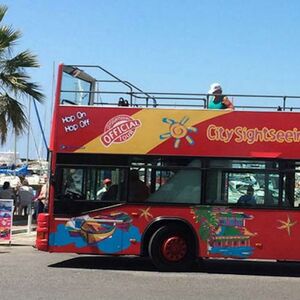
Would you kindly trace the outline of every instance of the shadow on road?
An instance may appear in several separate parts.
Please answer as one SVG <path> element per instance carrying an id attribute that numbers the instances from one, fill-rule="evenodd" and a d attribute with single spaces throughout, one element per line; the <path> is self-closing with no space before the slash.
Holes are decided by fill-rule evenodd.
<path id="1" fill-rule="evenodd" d="M 230 260 L 226 261 L 222 260 L 206 260 L 199 264 L 199 272 L 211 273 L 226 274 L 246 275 L 273 276 L 300 277 L 300 264 L 296 262 L 282 262 L 268 261 L 270 262 L 262 261 L 238 261 Z"/>
<path id="2" fill-rule="evenodd" d="M 157 271 L 149 259 L 137 257 L 120 257 L 86 256 L 82 256 L 50 265 L 48 267 L 64 268 L 69 268 L 92 269 L 101 269 L 118 270 L 122 270 L 126 271 L 130 270 L 135 271 Z"/>
<path id="3" fill-rule="evenodd" d="M 208 260 L 200 261 L 195 268 L 188 271 L 195 273 L 231 274 L 242 275 L 277 276 L 296 277 L 300 277 L 300 262 L 268 262 L 224 260 L 216 260 L 210 259 Z M 153 265 L 150 259 L 137 257 L 121 257 L 81 256 L 80 257 L 74 258 L 53 264 L 49 265 L 49 267 L 58 268 L 71 268 L 90 269 L 132 271 L 147 271 L 156 272 L 157 270 Z"/>

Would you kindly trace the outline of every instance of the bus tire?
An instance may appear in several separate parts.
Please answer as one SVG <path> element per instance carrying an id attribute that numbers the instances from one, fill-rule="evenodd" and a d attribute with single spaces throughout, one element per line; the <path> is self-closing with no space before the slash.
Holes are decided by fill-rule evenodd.
<path id="1" fill-rule="evenodd" d="M 149 242 L 149 254 L 152 261 L 159 271 L 183 271 L 190 270 L 195 262 L 195 243 L 193 240 L 191 233 L 190 233 L 176 225 L 168 225 L 161 227 L 154 233 Z"/>

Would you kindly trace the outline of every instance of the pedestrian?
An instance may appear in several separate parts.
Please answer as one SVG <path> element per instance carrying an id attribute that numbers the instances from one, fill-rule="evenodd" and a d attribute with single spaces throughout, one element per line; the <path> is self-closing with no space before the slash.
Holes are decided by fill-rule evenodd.
<path id="1" fill-rule="evenodd" d="M 27 216 L 28 212 L 30 213 L 31 211 L 31 207 L 33 200 L 34 196 L 34 192 L 33 189 L 29 184 L 27 180 L 28 179 L 24 179 L 21 186 L 19 187 L 18 194 L 19 198 L 18 215 L 23 215 L 23 211 L 24 212 L 24 216 Z"/>
<path id="2" fill-rule="evenodd" d="M 9 181 L 5 181 L 3 184 L 2 189 L 0 191 L 0 199 L 12 199 L 14 203 L 14 214 L 16 211 L 17 205 L 18 205 L 17 201 L 16 192 L 11 188 L 10 183 Z"/>
<path id="3" fill-rule="evenodd" d="M 38 214 L 41 213 L 46 212 L 48 209 L 48 179 L 47 175 L 45 175 L 43 176 L 44 182 L 43 186 L 42 186 L 39 194 L 35 201 L 35 216 L 37 219 Z"/>
<path id="4" fill-rule="evenodd" d="M 220 84 L 218 83 L 212 83 L 208 92 L 209 96 L 208 101 L 208 109 L 234 109 L 234 107 L 230 100 L 229 101 L 228 97 L 222 94 L 222 88 Z"/>

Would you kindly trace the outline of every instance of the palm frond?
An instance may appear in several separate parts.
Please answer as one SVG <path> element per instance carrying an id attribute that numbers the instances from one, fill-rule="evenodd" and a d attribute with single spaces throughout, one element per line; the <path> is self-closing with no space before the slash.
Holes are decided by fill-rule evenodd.
<path id="1" fill-rule="evenodd" d="M 5 5 L 0 5 L 0 23 L 2 21 L 7 11 L 8 7 Z"/>
<path id="2" fill-rule="evenodd" d="M 16 30 L 15 30 L 10 26 L 1 26 L 0 29 L 0 50 L 1 52 L 6 51 L 10 51 L 10 48 L 15 45 L 22 35 L 20 31 Z"/>
<path id="3" fill-rule="evenodd" d="M 5 143 L 7 136 L 7 124 L 11 123 L 13 127 L 16 134 L 19 135 L 23 133 L 28 126 L 27 118 L 23 110 L 23 105 L 13 98 L 7 94 L 0 95 L 0 134 L 1 144 Z"/>
<path id="4" fill-rule="evenodd" d="M 0 72 L 1 88 L 5 91 L 7 90 L 16 94 L 18 93 L 19 88 L 23 88 L 26 86 L 22 83 L 26 82 L 27 77 L 25 76 L 27 75 L 21 72 L 17 73 L 6 73 Z"/>
<path id="5" fill-rule="evenodd" d="M 44 102 L 45 98 L 44 94 L 42 93 L 40 88 L 39 85 L 33 82 L 26 82 L 25 85 L 24 89 L 22 90 L 23 94 L 29 95 L 33 97 L 36 100 L 41 103 Z"/>
<path id="6" fill-rule="evenodd" d="M 43 102 L 45 97 L 43 93 L 40 90 L 40 88 L 38 84 L 32 82 L 28 82 L 28 80 L 29 76 L 26 74 L 21 72 L 19 73 L 5 74 L 0 72 L 0 81 L 3 83 L 1 84 L 16 95 L 27 95 L 31 96 L 36 100 L 39 102 Z"/>
<path id="7" fill-rule="evenodd" d="M 2 146 L 5 142 L 6 142 L 8 129 L 7 124 L 8 126 L 5 116 L 5 114 L 1 113 L 0 114 L 0 141 Z"/>
<path id="8" fill-rule="evenodd" d="M 2 71 L 5 73 L 13 73 L 17 71 L 21 68 L 21 69 L 26 68 L 32 68 L 39 67 L 39 64 L 36 56 L 32 54 L 29 50 L 27 50 L 20 53 L 14 57 L 10 59 L 2 61 Z"/>

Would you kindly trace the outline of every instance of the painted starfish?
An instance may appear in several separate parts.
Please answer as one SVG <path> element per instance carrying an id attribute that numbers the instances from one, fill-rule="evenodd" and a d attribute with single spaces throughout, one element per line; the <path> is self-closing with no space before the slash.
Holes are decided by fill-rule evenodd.
<path id="1" fill-rule="evenodd" d="M 291 217 L 287 216 L 287 221 L 279 220 L 278 221 L 282 224 L 284 224 L 276 228 L 281 229 L 286 229 L 288 233 L 289 237 L 291 234 L 291 227 L 295 225 L 298 222 L 296 221 L 293 222 L 290 218 Z"/>
<path id="2" fill-rule="evenodd" d="M 153 218 L 153 215 L 149 212 L 151 207 L 146 208 L 148 209 L 138 209 L 141 211 L 140 218 L 143 217 L 144 217 L 147 222 L 149 220 L 149 218 Z"/>

